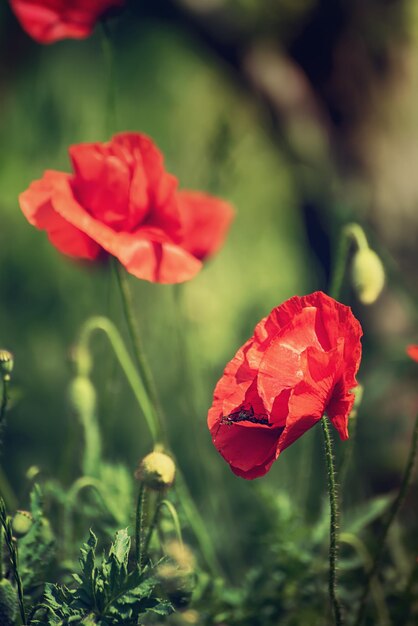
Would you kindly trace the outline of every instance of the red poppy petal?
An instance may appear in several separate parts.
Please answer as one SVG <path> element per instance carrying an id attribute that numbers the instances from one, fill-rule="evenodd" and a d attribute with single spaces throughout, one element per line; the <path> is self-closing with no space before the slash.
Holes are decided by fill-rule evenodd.
<path id="1" fill-rule="evenodd" d="M 19 200 L 22 211 L 30 223 L 39 229 L 46 230 L 51 243 L 61 252 L 72 257 L 94 260 L 100 254 L 100 246 L 83 232 L 75 227 L 57 213 L 52 206 L 51 197 L 54 191 L 54 186 L 68 180 L 68 175 L 59 172 L 47 171 L 42 179 L 33 182 L 26 191 L 19 195 Z"/>
<path id="2" fill-rule="evenodd" d="M 118 258 L 128 271 L 139 278 L 153 282 L 170 283 L 182 282 L 191 278 L 201 269 L 201 262 L 171 242 L 152 241 L 145 232 L 142 236 L 139 230 L 136 234 L 116 232 L 87 213 L 65 189 L 60 190 L 56 190 L 52 199 L 54 209 L 63 217 L 92 238 L 109 253 Z"/>
<path id="3" fill-rule="evenodd" d="M 304 434 L 307 431 L 318 423 L 321 418 L 313 415 L 306 415 L 293 421 L 287 426 L 277 441 L 276 458 L 288 447 Z"/>
<path id="4" fill-rule="evenodd" d="M 286 431 L 283 436 L 287 442 L 289 438 L 287 432 L 302 434 L 306 423 L 309 429 L 322 417 L 326 410 L 331 396 L 334 390 L 336 374 L 339 369 L 343 347 L 342 342 L 330 352 L 324 352 L 314 347 L 309 347 L 301 357 L 300 368 L 303 373 L 303 379 L 293 387 L 288 404 L 288 415 L 286 419 Z M 297 422 L 300 422 L 299 427 L 295 426 Z"/>
<path id="5" fill-rule="evenodd" d="M 239 424 L 220 424 L 212 433 L 214 443 L 220 453 L 231 466 L 232 471 L 248 478 L 254 478 L 262 475 L 266 473 L 275 459 L 276 453 L 276 444 L 278 436 L 278 430 L 266 427 L 253 427 L 243 426 Z"/>
<path id="6" fill-rule="evenodd" d="M 228 203 L 204 193 L 188 191 L 180 191 L 177 195 L 184 229 L 183 233 L 182 246 L 197 258 L 202 259 L 216 252 L 223 243 L 230 225 L 234 217 L 234 210 Z"/>
<path id="7" fill-rule="evenodd" d="M 178 184 L 176 177 L 165 171 L 164 164 L 164 159 L 162 154 L 151 138 L 144 134 L 132 132 L 117 133 L 112 139 L 112 145 L 119 146 L 140 160 L 145 172 L 149 184 L 150 194 L 150 202 L 157 207 L 162 207 L 170 200 Z"/>
<path id="8" fill-rule="evenodd" d="M 333 397 L 327 407 L 327 414 L 339 434 L 341 439 L 344 440 L 348 439 L 349 435 L 348 430 L 348 426 L 349 416 L 355 400 L 354 394 L 349 393 L 342 397 Z"/>
<path id="9" fill-rule="evenodd" d="M 91 33 L 97 19 L 111 7 L 118 7 L 124 5 L 124 0 L 92 0 L 88 3 L 83 0 L 10 0 L 11 6 L 23 29 L 36 41 L 43 44 L 48 44 L 66 38 L 73 38 L 78 39 L 88 37 Z"/>
<path id="10" fill-rule="evenodd" d="M 410 358 L 418 362 L 418 345 L 409 345 L 407 348 L 407 353 Z"/>
<path id="11" fill-rule="evenodd" d="M 145 219 L 149 211 L 148 184 L 144 171 L 140 164 L 133 167 L 131 154 L 124 155 L 120 158 L 112 153 L 111 144 L 91 143 L 70 146 L 69 152 L 75 174 L 73 185 L 74 191 L 78 201 L 97 219 L 118 231 L 131 231 Z"/>
<path id="12" fill-rule="evenodd" d="M 242 454 L 249 457 L 241 459 L 241 440 L 255 438 L 257 433 L 268 429 L 271 435 L 277 437 L 276 456 L 318 422 L 326 412 L 342 438 L 346 438 L 348 417 L 354 400 L 350 389 L 356 385 L 355 379 L 361 356 L 361 328 L 350 309 L 319 292 L 300 298 L 295 296 L 275 309 L 256 326 L 253 337 L 240 349 L 225 369 L 224 375 L 216 386 L 213 404 L 208 415 L 208 423 L 216 446 L 237 474 L 248 478 L 263 474 L 270 467 L 272 460 L 271 440 L 266 441 L 265 457 L 259 449 L 254 457 L 244 448 Z M 262 420 L 258 414 L 264 412 Z"/>

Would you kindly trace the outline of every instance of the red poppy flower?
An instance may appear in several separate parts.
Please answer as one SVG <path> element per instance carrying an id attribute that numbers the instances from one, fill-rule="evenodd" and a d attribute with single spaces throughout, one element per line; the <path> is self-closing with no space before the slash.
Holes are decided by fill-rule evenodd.
<path id="1" fill-rule="evenodd" d="M 120 7 L 124 5 L 125 0 L 10 0 L 10 4 L 23 29 L 38 43 L 47 44 L 66 38 L 82 39 L 87 37 L 91 34 L 96 23 L 101 17 L 111 9 Z"/>
<path id="2" fill-rule="evenodd" d="M 337 302 L 320 291 L 303 297 L 295 296 L 276 308 L 256 326 L 254 334 L 239 350 L 227 366 L 215 389 L 213 403 L 208 415 L 208 423 L 215 446 L 237 475 L 250 479 L 266 474 L 280 453 L 320 420 L 325 411 L 343 440 L 348 438 L 348 418 L 355 396 L 350 392 L 356 385 L 356 375 L 361 359 L 361 327 L 349 308 Z"/>
<path id="3" fill-rule="evenodd" d="M 68 256 L 93 260 L 104 252 L 118 258 L 128 271 L 138 278 L 161 283 L 176 283 L 190 279 L 201 269 L 203 259 L 215 252 L 222 243 L 233 216 L 233 210 L 229 204 L 204 193 L 177 190 L 177 179 L 163 169 L 163 157 L 150 138 L 138 133 L 122 133 L 114 136 L 109 143 L 79 144 L 69 148 L 74 174 L 46 170 L 42 179 L 35 181 L 20 196 L 20 205 L 30 224 L 46 231 L 50 240 L 57 249 Z"/>
<path id="4" fill-rule="evenodd" d="M 418 362 L 418 345 L 409 345 L 407 348 L 407 353 L 410 358 Z"/>

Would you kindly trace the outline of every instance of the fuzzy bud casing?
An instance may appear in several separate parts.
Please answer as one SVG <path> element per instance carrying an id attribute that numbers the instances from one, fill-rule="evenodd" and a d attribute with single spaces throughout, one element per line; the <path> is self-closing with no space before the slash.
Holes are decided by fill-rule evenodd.
<path id="1" fill-rule="evenodd" d="M 385 281 L 385 274 L 382 262 L 377 254 L 369 248 L 362 248 L 354 255 L 351 273 L 352 283 L 359 299 L 363 304 L 368 305 L 373 304 L 379 296 L 383 288 Z"/>
<path id="2" fill-rule="evenodd" d="M 174 481 L 176 468 L 173 459 L 164 453 L 157 451 L 153 451 L 153 452 L 144 457 L 140 463 L 138 468 L 135 473 L 135 478 L 144 483 L 145 486 L 154 491 L 162 491 L 171 487 Z"/>

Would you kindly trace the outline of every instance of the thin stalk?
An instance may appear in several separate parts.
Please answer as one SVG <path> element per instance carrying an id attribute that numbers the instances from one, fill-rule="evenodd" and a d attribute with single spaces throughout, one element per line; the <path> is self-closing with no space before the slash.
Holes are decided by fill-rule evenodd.
<path id="1" fill-rule="evenodd" d="M 329 591 L 330 599 L 335 621 L 335 626 L 342 626 L 343 622 L 342 609 L 337 596 L 337 567 L 338 545 L 338 521 L 339 517 L 338 498 L 332 443 L 327 418 L 324 416 L 321 421 L 323 430 L 325 453 L 327 467 L 329 500 L 330 504 L 330 535 L 329 558 Z"/>
<path id="2" fill-rule="evenodd" d="M 88 350 L 88 347 L 91 335 L 94 331 L 99 330 L 105 333 L 125 374 L 147 423 L 154 445 L 159 439 L 159 424 L 158 417 L 152 404 L 141 378 L 138 374 L 135 366 L 124 344 L 118 331 L 112 322 L 104 317 L 92 317 L 83 326 L 80 333 L 78 347 L 82 351 Z"/>
<path id="3" fill-rule="evenodd" d="M 115 269 L 122 300 L 123 307 L 133 347 L 136 363 L 152 406 L 156 425 L 157 441 L 164 443 L 169 448 L 161 416 L 162 414 L 160 407 L 153 378 L 145 357 L 135 321 L 133 302 L 126 272 L 119 263 L 115 262 Z M 202 551 L 208 565 L 214 575 L 219 575 L 221 569 L 205 526 L 188 489 L 185 480 L 177 466 L 177 479 L 176 484 L 183 509 Z"/>
<path id="4" fill-rule="evenodd" d="M 143 553 L 143 560 L 145 559 L 148 553 L 150 544 L 152 537 L 154 531 L 157 525 L 158 520 L 160 512 L 162 494 L 158 494 L 158 498 L 155 504 L 155 510 L 144 542 Z"/>
<path id="5" fill-rule="evenodd" d="M 136 562 L 140 570 L 142 571 L 144 554 L 144 536 L 146 520 L 146 511 L 145 511 L 147 496 L 147 491 L 144 483 L 141 483 L 138 495 L 136 511 L 135 540 L 135 552 Z"/>
<path id="6" fill-rule="evenodd" d="M 3 498 L 0 497 L 0 523 L 4 531 L 5 542 L 8 548 L 11 567 L 15 579 L 17 590 L 19 607 L 22 623 L 24 626 L 26 623 L 26 617 L 24 603 L 24 597 L 22 583 L 19 571 L 18 556 L 17 547 L 13 537 L 11 521 L 6 512 L 5 504 Z"/>
<path id="7" fill-rule="evenodd" d="M 373 563 L 368 573 L 355 622 L 355 626 L 360 626 L 364 618 L 371 582 L 377 573 L 381 560 L 384 551 L 386 539 L 391 526 L 396 516 L 401 508 L 406 496 L 412 478 L 412 474 L 418 445 L 418 415 L 417 415 L 414 426 L 409 454 L 398 494 L 390 510 L 382 531 L 378 544 L 378 548 L 374 558 Z"/>
<path id="8" fill-rule="evenodd" d="M 106 115 L 106 130 L 109 135 L 114 131 L 116 124 L 116 120 L 117 116 L 116 111 L 116 76 L 112 40 L 110 30 L 107 22 L 102 20 L 101 24 L 102 36 L 101 41 L 104 60 L 105 70 L 107 74 Z"/>
<path id="9" fill-rule="evenodd" d="M 133 300 L 126 272 L 119 262 L 115 260 L 114 265 L 118 286 L 120 291 L 123 309 L 132 345 L 135 361 L 149 398 L 152 404 L 157 423 L 158 441 L 165 442 L 166 438 L 161 417 L 161 408 L 158 399 L 155 383 L 150 369 L 147 362 L 137 327 L 134 312 Z"/>
<path id="10" fill-rule="evenodd" d="M 354 242 L 359 250 L 368 248 L 368 244 L 367 239 L 363 230 L 358 224 L 350 223 L 345 226 L 342 230 L 337 250 L 333 273 L 329 290 L 329 295 L 335 299 L 339 299 L 345 274 L 349 250 L 351 242 Z"/>

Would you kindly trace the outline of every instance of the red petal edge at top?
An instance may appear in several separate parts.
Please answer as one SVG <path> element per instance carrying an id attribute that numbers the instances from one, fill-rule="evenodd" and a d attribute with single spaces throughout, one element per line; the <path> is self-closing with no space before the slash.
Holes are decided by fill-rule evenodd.
<path id="1" fill-rule="evenodd" d="M 66 38 L 81 39 L 88 37 L 92 32 L 97 21 L 110 9 L 121 7 L 125 4 L 125 0 L 9 0 L 11 7 L 24 30 L 37 42 L 43 44 L 50 44 Z"/>
<path id="2" fill-rule="evenodd" d="M 321 291 L 302 297 L 294 297 L 277 307 L 255 327 L 254 333 L 228 364 L 215 389 L 213 403 L 208 415 L 208 424 L 214 444 L 236 474 L 249 479 L 265 474 L 282 451 L 318 422 L 325 412 L 343 439 L 348 438 L 348 417 L 354 401 L 351 391 L 356 385 L 356 375 L 361 359 L 361 326 L 348 307 L 337 302 Z"/>

